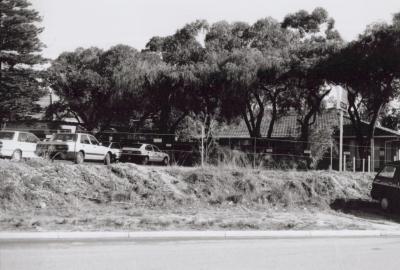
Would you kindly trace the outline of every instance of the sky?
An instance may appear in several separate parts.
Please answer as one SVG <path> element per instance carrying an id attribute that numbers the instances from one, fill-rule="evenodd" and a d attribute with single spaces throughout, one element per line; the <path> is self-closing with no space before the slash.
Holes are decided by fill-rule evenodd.
<path id="1" fill-rule="evenodd" d="M 324 7 L 336 21 L 336 26 L 346 41 L 354 40 L 365 28 L 370 23 L 383 21 L 390 22 L 393 14 L 400 11 L 400 0 L 394 0 L 248 0 L 244 1 L 230 0 L 30 0 L 34 8 L 39 12 L 43 19 L 41 25 L 45 28 L 40 38 L 46 47 L 43 51 L 44 56 L 53 59 L 64 51 L 72 51 L 79 47 L 88 47 L 95 46 L 105 49 L 117 44 L 127 44 L 139 50 L 143 49 L 148 40 L 154 36 L 165 36 L 173 34 L 177 29 L 197 19 L 205 19 L 210 23 L 225 20 L 229 22 L 240 21 L 252 23 L 261 18 L 272 17 L 280 21 L 288 14 L 303 9 L 311 11 L 316 7 Z"/>

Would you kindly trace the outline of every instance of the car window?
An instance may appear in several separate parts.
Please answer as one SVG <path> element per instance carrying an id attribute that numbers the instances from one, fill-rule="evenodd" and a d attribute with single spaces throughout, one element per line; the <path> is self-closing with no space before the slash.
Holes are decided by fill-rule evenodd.
<path id="1" fill-rule="evenodd" d="M 12 132 L 0 132 L 0 139 L 3 140 L 12 140 L 14 138 L 14 134 L 16 133 Z"/>
<path id="2" fill-rule="evenodd" d="M 147 145 L 145 148 L 146 151 L 153 151 L 153 149 L 151 145 Z"/>
<path id="3" fill-rule="evenodd" d="M 100 145 L 99 141 L 93 136 L 91 135 L 89 136 L 90 138 L 90 140 L 93 145 Z"/>
<path id="4" fill-rule="evenodd" d="M 90 141 L 88 136 L 83 134 L 81 136 L 80 142 L 83 144 L 90 144 Z"/>
<path id="5" fill-rule="evenodd" d="M 52 141 L 61 142 L 76 142 L 77 140 L 77 134 L 66 134 L 58 133 L 53 135 Z"/>
<path id="6" fill-rule="evenodd" d="M 28 133 L 27 137 L 27 141 L 31 143 L 36 143 L 40 141 L 34 134 L 30 133 Z"/>
<path id="7" fill-rule="evenodd" d="M 159 148 L 158 147 L 153 145 L 153 147 L 154 151 L 159 152 L 160 152 Z"/>
<path id="8" fill-rule="evenodd" d="M 397 167 L 388 165 L 386 166 L 379 172 L 378 176 L 390 179 L 393 179 L 395 175 L 396 169 L 396 168 Z"/>
<path id="9" fill-rule="evenodd" d="M 18 141 L 21 142 L 27 142 L 28 140 L 28 134 L 26 133 L 19 133 L 18 137 Z"/>

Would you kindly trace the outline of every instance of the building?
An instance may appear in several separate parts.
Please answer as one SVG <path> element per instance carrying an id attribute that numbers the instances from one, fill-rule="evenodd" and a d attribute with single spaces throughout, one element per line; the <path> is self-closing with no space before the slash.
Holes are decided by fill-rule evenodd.
<path id="1" fill-rule="evenodd" d="M 250 137 L 246 125 L 243 123 L 220 132 L 217 135 L 220 145 L 231 147 L 233 149 L 239 149 L 243 151 L 269 154 L 273 156 L 294 156 L 299 155 L 296 149 L 299 144 L 300 126 L 295 113 L 291 113 L 278 119 L 275 123 L 271 139 L 266 139 L 269 122 L 268 116 L 264 118 L 261 128 L 262 137 L 255 139 Z M 339 165 L 339 156 L 338 152 L 339 140 L 339 131 L 340 115 L 337 109 L 332 108 L 317 116 L 315 123 L 309 128 L 312 130 L 333 130 L 331 140 L 320 142 L 310 142 L 311 147 L 301 154 L 305 156 L 311 156 L 324 145 L 326 150 L 324 166 L 320 168 L 325 168 L 330 165 L 336 170 Z M 375 130 L 374 138 L 369 142 L 367 151 L 370 155 L 370 169 L 375 171 L 382 167 L 384 163 L 400 159 L 400 132 L 379 126 L 377 126 Z M 357 171 L 368 170 L 368 162 L 367 158 L 363 160 L 360 156 L 360 150 L 350 118 L 345 114 L 343 124 L 343 154 L 347 170 L 353 170 L 353 165 Z M 369 123 L 365 122 L 365 134 Z"/>

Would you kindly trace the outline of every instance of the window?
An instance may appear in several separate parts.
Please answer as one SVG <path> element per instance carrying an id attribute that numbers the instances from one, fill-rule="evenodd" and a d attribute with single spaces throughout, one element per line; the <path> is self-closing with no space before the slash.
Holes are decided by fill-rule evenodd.
<path id="1" fill-rule="evenodd" d="M 125 145 L 126 147 L 133 148 L 137 148 L 137 149 L 141 148 L 143 144 L 137 143 L 129 143 Z"/>
<path id="2" fill-rule="evenodd" d="M 395 175 L 396 167 L 392 166 L 385 166 L 379 174 L 380 177 L 388 178 L 393 179 Z"/>
<path id="3" fill-rule="evenodd" d="M 27 142 L 28 140 L 28 134 L 26 133 L 19 133 L 18 140 L 20 142 Z"/>
<path id="4" fill-rule="evenodd" d="M 83 144 L 90 144 L 90 141 L 88 136 L 83 134 L 84 135 L 81 135 L 80 143 L 81 142 Z"/>
<path id="5" fill-rule="evenodd" d="M 14 134 L 16 133 L 12 132 L 0 132 L 0 139 L 3 140 L 12 140 L 14 138 Z"/>
<path id="6" fill-rule="evenodd" d="M 34 134 L 30 133 L 28 133 L 27 136 L 27 142 L 32 143 L 36 143 L 40 141 Z"/>
<path id="7" fill-rule="evenodd" d="M 67 134 L 57 133 L 59 134 L 55 134 L 52 140 L 52 141 L 61 142 L 76 142 L 77 138 L 77 134 Z"/>
<path id="8" fill-rule="evenodd" d="M 153 149 L 151 145 L 147 145 L 145 148 L 146 151 L 153 151 Z"/>
<path id="9" fill-rule="evenodd" d="M 153 146 L 154 151 L 157 152 L 161 152 L 157 146 Z"/>
<path id="10" fill-rule="evenodd" d="M 90 135 L 90 140 L 93 145 L 100 145 L 100 144 L 96 138 L 94 136 Z"/>

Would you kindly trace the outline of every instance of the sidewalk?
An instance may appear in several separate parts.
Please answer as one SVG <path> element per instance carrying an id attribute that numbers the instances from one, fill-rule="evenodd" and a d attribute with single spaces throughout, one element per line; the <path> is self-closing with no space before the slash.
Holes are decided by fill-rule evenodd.
<path id="1" fill-rule="evenodd" d="M 400 237 L 400 231 L 359 230 L 343 230 L 329 231 L 325 230 L 305 231 L 285 231 L 280 231 L 154 231 L 132 232 L 0 232 L 0 241 L 48 240 L 137 240 L 153 240 L 174 239 L 178 240 L 205 239 L 218 239 L 222 240 L 237 239 L 265 239 L 296 238 L 319 238 L 334 237 L 338 238 L 353 237 Z"/>

